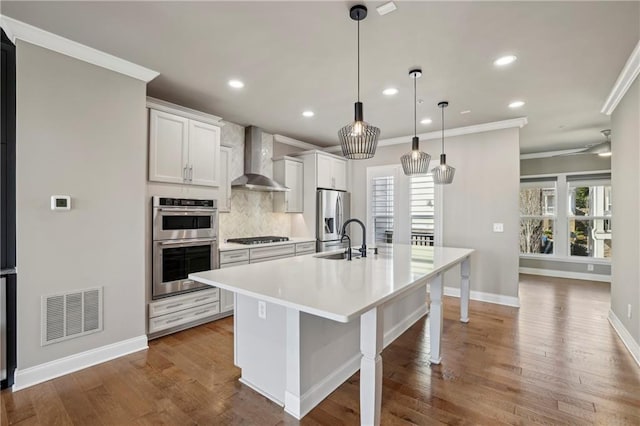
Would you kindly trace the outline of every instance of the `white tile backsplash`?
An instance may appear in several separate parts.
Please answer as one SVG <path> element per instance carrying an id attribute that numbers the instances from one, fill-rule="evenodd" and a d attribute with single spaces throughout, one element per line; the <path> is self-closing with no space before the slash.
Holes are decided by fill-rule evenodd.
<path id="1" fill-rule="evenodd" d="M 289 214 L 273 212 L 273 194 L 268 192 L 261 192 L 245 190 L 232 189 L 231 206 L 231 212 L 219 214 L 219 236 L 221 243 L 229 238 L 234 238 L 271 235 L 280 236 L 291 236 L 291 219 Z M 244 127 L 227 122 L 221 135 L 221 143 L 232 148 L 231 181 L 244 173 Z M 261 174 L 269 177 L 273 176 L 272 158 L 273 154 L 273 135 L 263 132 L 261 159 Z"/>

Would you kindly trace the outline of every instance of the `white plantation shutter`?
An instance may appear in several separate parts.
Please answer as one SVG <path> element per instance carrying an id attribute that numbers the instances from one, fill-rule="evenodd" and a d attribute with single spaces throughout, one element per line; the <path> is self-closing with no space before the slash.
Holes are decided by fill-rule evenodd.
<path id="1" fill-rule="evenodd" d="M 372 180 L 372 215 L 374 227 L 374 239 L 376 244 L 387 243 L 391 243 L 393 234 L 394 224 L 393 214 L 394 208 L 394 195 L 393 191 L 394 185 L 394 180 L 393 176 L 386 176 L 382 177 L 374 177 Z"/>
<path id="2" fill-rule="evenodd" d="M 435 190 L 432 174 L 411 177 L 410 199 L 411 213 L 411 245 L 433 245 L 434 241 L 435 222 L 434 218 L 435 208 Z"/>

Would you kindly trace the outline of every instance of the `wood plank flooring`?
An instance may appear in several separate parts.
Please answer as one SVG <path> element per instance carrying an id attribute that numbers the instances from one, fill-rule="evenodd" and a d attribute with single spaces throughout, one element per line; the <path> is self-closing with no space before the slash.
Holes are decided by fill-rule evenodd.
<path id="1" fill-rule="evenodd" d="M 456 298 L 446 297 L 442 365 L 434 366 L 427 361 L 429 348 L 428 319 L 419 321 L 383 352 L 383 425 L 486 424 L 563 424 L 640 425 L 640 370 L 607 321 L 609 305 L 609 284 L 521 275 L 520 309 L 473 301 L 470 305 L 470 324 L 458 322 L 459 306 Z M 284 413 L 283 409 L 238 382 L 240 371 L 233 364 L 233 319 L 229 318 L 152 341 L 149 349 L 90 368 L 14 393 L 4 390 L 1 395 L 0 424 L 39 425 L 298 425 L 359 425 L 359 377 L 356 373 L 300 422 Z"/>

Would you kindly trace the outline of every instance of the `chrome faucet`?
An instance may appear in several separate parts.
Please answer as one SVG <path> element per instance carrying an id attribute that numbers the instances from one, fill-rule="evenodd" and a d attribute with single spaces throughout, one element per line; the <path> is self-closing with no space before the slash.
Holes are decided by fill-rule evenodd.
<path id="1" fill-rule="evenodd" d="M 352 218 L 345 221 L 342 227 L 341 235 L 345 236 L 347 227 L 351 222 L 355 222 L 361 226 L 362 230 L 362 244 L 359 250 L 361 257 L 366 257 L 366 249 L 367 251 L 366 242 L 366 228 L 362 221 L 358 219 Z M 351 241 L 349 237 L 349 254 L 351 251 Z M 349 256 L 350 258 L 350 253 Z"/>

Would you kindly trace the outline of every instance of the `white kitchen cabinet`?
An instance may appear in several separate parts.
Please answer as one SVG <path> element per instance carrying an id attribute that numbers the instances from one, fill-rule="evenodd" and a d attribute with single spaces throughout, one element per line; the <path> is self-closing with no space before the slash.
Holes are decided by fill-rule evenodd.
<path id="1" fill-rule="evenodd" d="M 228 312 L 232 312 L 234 307 L 234 293 L 220 288 L 220 313 Z M 241 265 L 245 265 L 249 263 L 248 260 L 236 262 L 224 263 L 222 261 L 222 257 L 223 253 L 221 251 L 221 258 L 220 269 L 225 268 Z"/>
<path id="2" fill-rule="evenodd" d="M 189 110 L 157 100 L 148 101 L 149 113 L 149 181 L 200 185 L 217 187 L 220 183 L 220 126 L 207 121 L 207 117 L 214 117 L 202 113 L 202 121 L 195 119 L 197 111 Z"/>
<path id="3" fill-rule="evenodd" d="M 274 179 L 288 187 L 290 191 L 274 193 L 273 201 L 274 205 L 274 211 L 278 212 L 293 213 L 302 213 L 304 209 L 303 197 L 304 195 L 304 165 L 302 161 L 288 157 L 284 157 L 273 161 L 273 169 Z"/>
<path id="4" fill-rule="evenodd" d="M 316 158 L 317 188 L 322 188 L 342 190 L 347 191 L 347 160 L 320 153 L 316 153 Z"/>
<path id="5" fill-rule="evenodd" d="M 220 184 L 218 190 L 218 212 L 231 212 L 231 163 L 232 149 L 228 147 L 220 146 Z"/>

